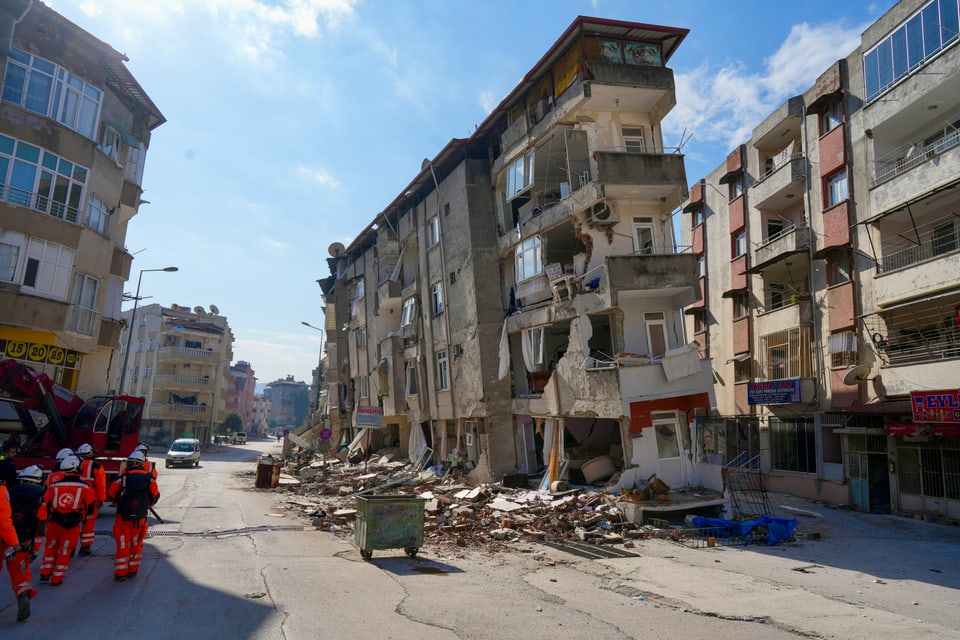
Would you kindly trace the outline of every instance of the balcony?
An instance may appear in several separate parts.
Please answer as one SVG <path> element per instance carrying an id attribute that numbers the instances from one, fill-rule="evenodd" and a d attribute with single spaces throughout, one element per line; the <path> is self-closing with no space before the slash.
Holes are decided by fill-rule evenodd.
<path id="1" fill-rule="evenodd" d="M 209 392 L 211 390 L 210 379 L 208 376 L 188 376 L 177 374 L 160 374 L 153 377 L 155 388 L 188 390 L 191 391 L 205 391 Z"/>
<path id="2" fill-rule="evenodd" d="M 679 309 L 696 301 L 699 290 L 699 277 L 697 271 L 697 257 L 690 253 L 666 253 L 666 254 L 615 256 L 605 257 L 605 267 L 611 306 L 618 306 L 618 293 L 629 291 L 646 291 L 655 292 L 659 295 L 666 292 L 673 295 L 672 307 Z"/>
<path id="3" fill-rule="evenodd" d="M 110 274 L 119 277 L 124 280 L 128 280 L 130 276 L 130 271 L 133 260 L 133 256 L 124 249 L 115 247 L 113 250 L 111 261 Z"/>
<path id="4" fill-rule="evenodd" d="M 956 286 L 956 274 L 960 272 L 960 221 L 952 212 L 940 217 L 939 210 L 933 218 L 918 216 L 911 219 L 898 215 L 886 217 L 878 225 L 882 244 L 877 276 L 875 280 L 875 298 L 877 306 L 888 306 L 922 295 L 929 295 Z M 956 204 L 955 199 L 951 205 L 948 200 L 940 211 L 950 211 Z M 930 210 L 935 207 L 927 206 L 922 209 Z"/>
<path id="5" fill-rule="evenodd" d="M 158 355 L 162 358 L 173 360 L 212 360 L 214 356 L 214 352 L 212 349 L 190 348 L 179 346 L 167 346 L 161 347 L 158 351 Z"/>
<path id="6" fill-rule="evenodd" d="M 593 153 L 597 161 L 598 179 L 603 184 L 606 195 L 613 198 L 632 198 L 645 201 L 657 201 L 665 197 L 670 203 L 670 208 L 674 208 L 688 197 L 687 183 L 683 155 L 676 153 L 634 153 L 612 150 L 598 150 Z"/>
<path id="7" fill-rule="evenodd" d="M 8 185 L 0 185 L 0 200 L 21 207 L 27 208 L 73 224 L 79 224 L 79 209 L 38 193 L 27 191 Z"/>
<path id="8" fill-rule="evenodd" d="M 191 420 L 196 421 L 206 419 L 209 409 L 205 404 L 156 403 L 150 403 L 148 419 L 160 419 Z"/>
<path id="9" fill-rule="evenodd" d="M 863 325 L 883 366 L 889 367 L 916 366 L 960 358 L 960 320 L 957 309 L 960 305 L 960 293 L 932 295 L 918 301 L 894 305 L 863 317 Z M 938 388 L 955 375 L 951 372 L 929 386 Z M 920 382 L 915 378 L 910 378 L 919 388 Z"/>
<path id="10" fill-rule="evenodd" d="M 766 210 L 782 210 L 794 203 L 801 202 L 806 176 L 806 158 L 802 152 L 796 152 L 789 155 L 771 157 L 767 159 L 766 173 L 754 184 L 751 192 L 753 204 L 758 208 Z"/>
<path id="11" fill-rule="evenodd" d="M 812 242 L 812 236 L 811 229 L 801 222 L 799 226 L 791 226 L 784 229 L 777 235 L 769 239 L 762 245 L 753 249 L 753 267 L 749 270 L 753 273 L 759 273 L 772 264 L 793 254 L 800 253 L 808 253 Z"/>

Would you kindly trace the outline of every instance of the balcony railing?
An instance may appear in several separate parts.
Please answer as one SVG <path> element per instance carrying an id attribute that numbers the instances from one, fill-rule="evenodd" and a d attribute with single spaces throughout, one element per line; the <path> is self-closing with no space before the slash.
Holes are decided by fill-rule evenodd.
<path id="1" fill-rule="evenodd" d="M 214 353 L 212 349 L 201 349 L 182 347 L 161 347 L 158 353 L 163 356 L 170 356 L 177 355 L 185 357 L 198 358 L 212 358 Z"/>
<path id="2" fill-rule="evenodd" d="M 23 190 L 7 185 L 0 185 L 0 200 L 19 206 L 29 208 L 34 210 L 71 223 L 77 224 L 79 219 L 79 210 L 66 204 L 36 193 Z"/>
<path id="3" fill-rule="evenodd" d="M 898 251 L 882 256 L 880 263 L 880 272 L 887 272 L 902 268 L 957 251 L 960 246 L 960 236 L 957 225 L 943 227 L 946 231 L 942 231 L 935 236 L 931 233 L 919 243 Z"/>
<path id="4" fill-rule="evenodd" d="M 945 129 L 937 129 L 930 135 L 924 136 L 924 140 L 911 142 L 901 146 L 876 161 L 875 168 L 874 186 L 891 179 L 916 167 L 952 148 L 960 145 L 960 129 L 949 127 Z"/>
<path id="5" fill-rule="evenodd" d="M 155 412 L 185 415 L 198 415 L 206 413 L 208 409 L 207 405 L 203 404 L 162 403 L 155 403 L 151 405 L 151 409 Z"/>

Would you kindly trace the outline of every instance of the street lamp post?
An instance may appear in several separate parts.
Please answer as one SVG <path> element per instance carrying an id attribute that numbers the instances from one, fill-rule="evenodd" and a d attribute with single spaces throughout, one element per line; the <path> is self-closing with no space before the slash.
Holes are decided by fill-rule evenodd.
<path id="1" fill-rule="evenodd" d="M 318 367 L 320 374 L 319 378 L 316 381 L 316 390 L 314 403 L 315 407 L 314 410 L 319 410 L 320 384 L 322 377 L 323 369 L 322 371 L 323 354 L 325 346 L 323 343 L 326 334 L 325 330 L 315 326 L 305 321 L 301 321 L 301 324 L 305 326 L 313 329 L 321 333 L 321 346 Z"/>
<path id="2" fill-rule="evenodd" d="M 138 305 L 140 298 L 140 289 L 144 272 L 174 272 L 178 271 L 178 267 L 172 266 L 158 269 L 144 269 L 140 270 L 136 292 L 134 299 L 134 306 L 131 314 L 130 323 L 128 327 L 128 334 L 119 385 L 119 394 L 125 393 L 125 384 L 133 331 L 135 327 L 135 318 Z"/>

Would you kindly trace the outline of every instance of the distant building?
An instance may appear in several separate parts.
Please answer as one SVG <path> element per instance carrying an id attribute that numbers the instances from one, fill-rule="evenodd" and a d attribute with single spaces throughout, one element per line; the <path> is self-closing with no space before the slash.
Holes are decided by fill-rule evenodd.
<path id="1" fill-rule="evenodd" d="M 249 362 L 239 361 L 230 367 L 230 381 L 227 393 L 226 406 L 227 415 L 234 413 L 239 416 L 245 429 L 250 432 L 254 432 L 255 408 L 255 394 L 256 378 Z"/>
<path id="2" fill-rule="evenodd" d="M 114 376 L 118 386 L 124 362 L 127 367 L 124 393 L 145 397 L 147 401 L 142 429 L 145 439 L 154 443 L 168 443 L 178 437 L 195 437 L 207 443 L 215 427 L 224 421 L 227 415 L 226 406 L 230 383 L 230 365 L 234 338 L 226 317 L 205 312 L 201 307 L 190 308 L 178 305 L 168 307 L 153 304 L 137 308 L 128 358 L 123 352 Z M 128 328 L 125 327 L 121 338 L 126 346 Z M 129 324 L 132 311 L 125 311 L 123 317 Z"/>
<path id="3" fill-rule="evenodd" d="M 0 109 L 0 359 L 13 358 L 43 372 L 67 388 L 87 397 L 108 392 L 110 368 L 119 347 L 124 283 L 130 276 L 133 257 L 124 247 L 129 223 L 140 207 L 144 165 L 152 131 L 166 120 L 125 66 L 127 57 L 39 2 L 28 0 L 7 0 L 0 4 L 0 75 L 3 81 Z"/>
<path id="4" fill-rule="evenodd" d="M 267 384 L 264 390 L 264 395 L 270 402 L 269 421 L 277 427 L 284 428 L 292 428 L 301 426 L 307 417 L 310 405 L 310 386 L 302 381 L 295 381 L 292 375 L 284 379 L 275 381 Z"/>
<path id="5" fill-rule="evenodd" d="M 254 415 L 252 432 L 260 434 L 266 433 L 270 426 L 270 421 L 269 417 L 271 402 L 264 395 L 260 394 L 255 396 L 254 401 Z"/>

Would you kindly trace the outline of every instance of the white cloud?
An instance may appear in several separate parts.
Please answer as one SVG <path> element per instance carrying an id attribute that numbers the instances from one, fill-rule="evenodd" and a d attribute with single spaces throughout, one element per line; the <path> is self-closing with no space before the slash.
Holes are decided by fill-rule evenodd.
<path id="1" fill-rule="evenodd" d="M 284 249 L 290 246 L 286 243 L 275 239 L 265 235 L 261 237 L 261 244 L 269 248 L 274 249 Z"/>
<path id="2" fill-rule="evenodd" d="M 489 115 L 499 103 L 499 97 L 492 91 L 488 90 L 481 93 L 479 99 L 481 107 L 482 107 L 484 116 Z"/>
<path id="3" fill-rule="evenodd" d="M 327 171 L 321 168 L 313 168 L 301 165 L 297 168 L 297 172 L 300 177 L 309 182 L 314 183 L 320 186 L 330 188 L 337 188 L 341 183 Z"/>
<path id="4" fill-rule="evenodd" d="M 685 129 L 687 137 L 694 133 L 696 141 L 722 143 L 731 148 L 746 140 L 755 126 L 786 99 L 803 92 L 834 62 L 848 55 L 858 44 L 864 25 L 847 28 L 834 22 L 815 26 L 804 23 L 793 26 L 780 48 L 765 60 L 762 71 L 751 74 L 743 63 L 736 61 L 718 68 L 704 64 L 691 70 L 676 73 L 677 106 L 664 124 L 665 131 L 677 139 Z"/>

